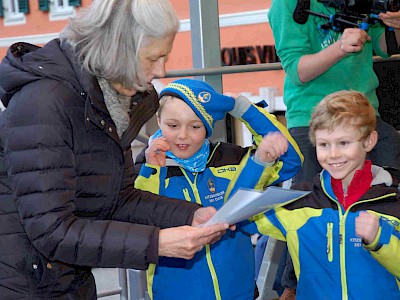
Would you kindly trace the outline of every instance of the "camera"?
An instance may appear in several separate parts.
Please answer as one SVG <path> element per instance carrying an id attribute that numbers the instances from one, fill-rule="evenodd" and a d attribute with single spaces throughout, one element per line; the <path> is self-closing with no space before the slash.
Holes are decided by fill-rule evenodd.
<path id="1" fill-rule="evenodd" d="M 323 31 L 332 30 L 339 32 L 343 32 L 347 28 L 359 28 L 366 31 L 369 29 L 370 25 L 379 22 L 385 26 L 385 37 L 388 54 L 399 54 L 400 50 L 394 30 L 383 23 L 379 18 L 379 13 L 388 11 L 392 12 L 396 12 L 400 10 L 400 0 L 316 0 L 320 3 L 327 7 L 335 8 L 336 12 L 330 15 L 310 10 L 312 0 L 297 0 L 297 4 L 292 18 L 299 24 L 304 24 L 307 22 L 309 15 L 325 18 L 328 22 L 319 26 Z"/>
<path id="2" fill-rule="evenodd" d="M 400 0 L 317 0 L 326 6 L 335 8 L 343 12 L 351 13 L 356 14 L 371 14 L 369 13 L 378 14 L 381 12 L 391 11 L 392 12 L 396 12 L 400 10 Z"/>

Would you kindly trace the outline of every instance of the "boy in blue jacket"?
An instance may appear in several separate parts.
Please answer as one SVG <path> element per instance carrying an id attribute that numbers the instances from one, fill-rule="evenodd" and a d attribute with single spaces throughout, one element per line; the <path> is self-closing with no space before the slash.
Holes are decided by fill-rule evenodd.
<path id="1" fill-rule="evenodd" d="M 151 137 L 149 146 L 145 152 L 146 161 L 138 159 L 136 163 L 142 163 L 140 174 L 135 182 L 135 187 L 159 194 L 197 203 L 206 206 L 213 206 L 218 210 L 239 187 L 262 189 L 268 185 L 276 184 L 294 176 L 301 166 L 303 158 L 296 144 L 284 126 L 265 110 L 256 106 L 240 95 L 237 99 L 217 93 L 211 86 L 201 81 L 189 79 L 180 79 L 169 84 L 161 93 L 160 107 L 157 114 L 160 130 Z M 190 260 L 161 258 L 157 265 L 152 265 L 147 272 L 148 288 L 151 299 L 158 300 L 200 299 L 253 300 L 255 286 L 254 277 L 254 251 L 249 237 L 258 231 L 247 231 L 248 221 L 237 224 L 236 231 L 229 233 L 214 245 L 207 245 Z M 223 118 L 228 111 L 233 116 L 241 119 L 255 136 L 256 146 L 244 148 L 228 143 L 210 143 L 209 138 L 212 133 L 215 121 Z"/>
<path id="2" fill-rule="evenodd" d="M 313 187 L 302 187 L 313 192 L 302 198 L 253 218 L 260 232 L 281 240 L 287 241 L 289 251 L 292 258 L 298 283 L 296 293 L 296 300 L 307 299 L 400 299 L 400 251 L 400 186 L 398 170 L 387 170 L 373 165 L 366 159 L 367 153 L 373 149 L 377 142 L 376 120 L 374 108 L 363 94 L 353 91 L 341 91 L 326 96 L 316 107 L 310 120 L 310 139 L 316 148 L 317 158 L 323 169 L 321 173 L 314 178 Z"/>

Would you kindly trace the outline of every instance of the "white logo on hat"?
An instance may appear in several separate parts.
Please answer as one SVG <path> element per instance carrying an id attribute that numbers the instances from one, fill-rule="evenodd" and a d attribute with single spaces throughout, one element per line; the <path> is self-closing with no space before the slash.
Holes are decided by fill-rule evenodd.
<path id="1" fill-rule="evenodd" d="M 201 103 L 206 103 L 210 101 L 211 99 L 211 94 L 208 92 L 207 92 L 203 91 L 205 92 L 200 92 L 198 96 L 198 101 L 203 102 Z"/>

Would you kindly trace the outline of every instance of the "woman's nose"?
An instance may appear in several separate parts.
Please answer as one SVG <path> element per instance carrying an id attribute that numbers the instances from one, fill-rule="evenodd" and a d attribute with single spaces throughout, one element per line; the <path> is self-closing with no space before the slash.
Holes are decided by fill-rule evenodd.
<path id="1" fill-rule="evenodd" d="M 155 63 L 152 74 L 153 73 L 154 78 L 160 78 L 165 77 L 166 73 L 165 64 L 165 60 L 162 58 Z"/>

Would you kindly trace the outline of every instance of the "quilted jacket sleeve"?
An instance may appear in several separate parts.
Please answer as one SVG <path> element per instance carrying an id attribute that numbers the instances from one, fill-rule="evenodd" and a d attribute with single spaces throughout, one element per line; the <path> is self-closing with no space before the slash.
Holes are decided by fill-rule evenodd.
<path id="1" fill-rule="evenodd" d="M 126 212 L 119 215 L 119 219 L 126 222 L 111 220 L 102 220 L 91 215 L 90 206 L 97 205 L 95 199 L 85 208 L 87 201 L 81 201 L 78 208 L 76 201 L 77 197 L 84 200 L 86 191 L 78 189 L 77 166 L 88 166 L 87 177 L 94 176 L 100 180 L 105 176 L 90 173 L 90 154 L 85 161 L 79 161 L 74 151 L 85 138 L 74 140 L 77 128 L 85 130 L 84 118 L 73 118 L 74 113 L 81 116 L 76 100 L 76 94 L 55 80 L 40 80 L 27 86 L 22 90 L 14 95 L 13 100 L 8 107 L 1 134 L 4 156 L 16 208 L 19 214 L 20 221 L 29 239 L 36 249 L 48 259 L 81 266 L 102 267 L 116 267 L 145 269 L 149 263 L 155 262 L 148 257 L 152 241 L 158 236 L 158 228 L 153 225 L 171 225 L 170 218 L 165 221 L 161 214 L 174 211 L 175 205 L 156 206 L 154 196 L 132 189 L 127 197 Z M 193 206 L 185 211 L 180 220 L 185 223 L 193 210 Z M 82 124 L 73 124 L 72 120 L 82 119 Z M 137 222 L 142 224 L 133 224 L 128 222 Z M 80 155 L 80 160 L 86 156 Z M 145 213 L 151 210 L 155 213 Z M 40 109 L 36 108 L 40 102 Z M 65 108 L 70 105 L 75 107 Z M 109 184 L 106 180 L 105 185 Z"/>
<path id="2" fill-rule="evenodd" d="M 191 224 L 194 212 L 199 208 L 199 205 L 192 203 L 169 198 L 158 195 L 157 183 L 144 187 L 139 190 L 134 182 L 138 181 L 140 176 L 136 178 L 131 151 L 126 154 L 125 165 L 124 189 L 121 193 L 119 201 L 115 210 L 111 216 L 111 219 L 129 222 L 150 225 L 165 228 Z"/>
<path id="3" fill-rule="evenodd" d="M 266 167 L 265 171 L 270 174 L 264 174 L 263 181 L 265 179 L 264 186 L 277 184 L 293 177 L 299 170 L 303 162 L 304 158 L 297 144 L 284 125 L 280 123 L 274 115 L 269 113 L 264 109 L 251 104 L 246 111 L 242 114 L 240 119 L 246 126 L 253 135 L 256 145 L 258 145 L 266 134 L 270 132 L 280 132 L 286 137 L 289 143 L 289 147 L 287 152 L 279 158 L 277 162 L 271 167 Z"/>

